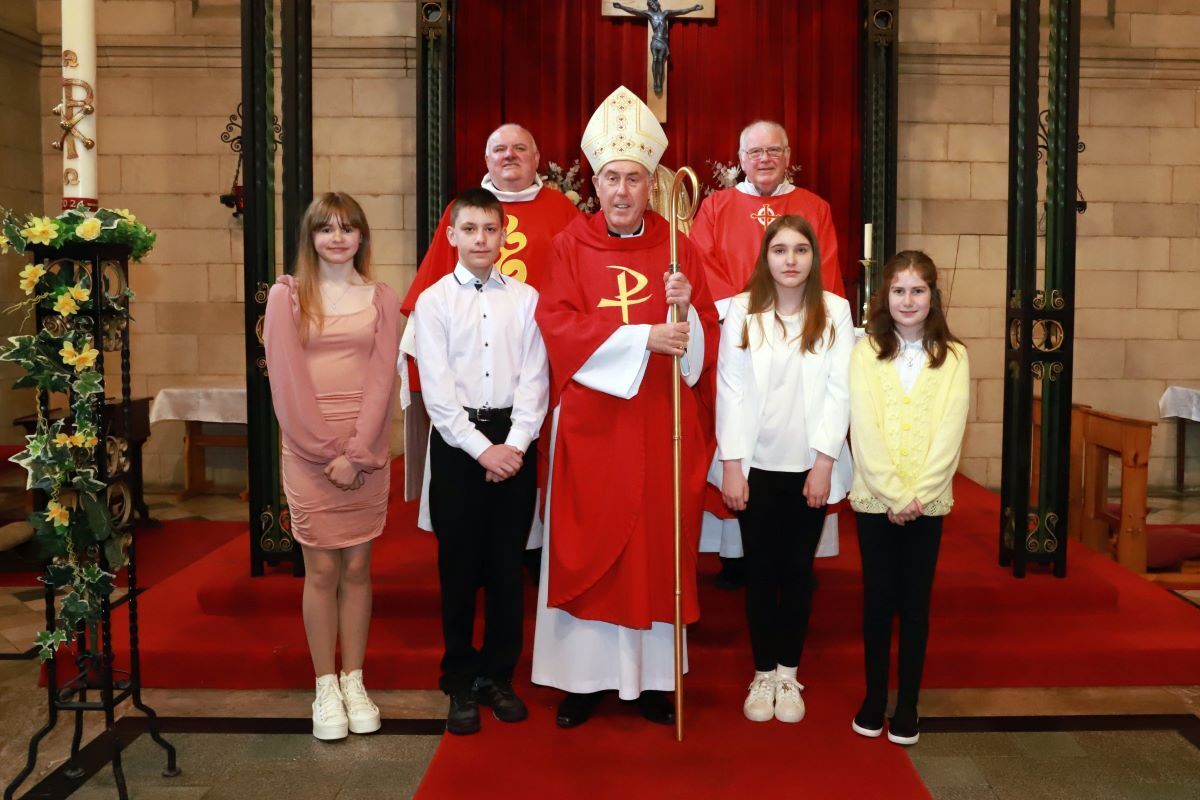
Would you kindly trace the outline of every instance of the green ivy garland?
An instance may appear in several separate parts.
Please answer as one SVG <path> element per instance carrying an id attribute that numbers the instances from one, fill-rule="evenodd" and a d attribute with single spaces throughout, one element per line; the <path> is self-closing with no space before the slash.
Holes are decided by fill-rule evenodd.
<path id="1" fill-rule="evenodd" d="M 26 373 L 13 386 L 67 394 L 70 400 L 71 417 L 50 422 L 39 403 L 36 431 L 27 437 L 27 447 L 11 459 L 28 471 L 27 488 L 44 490 L 49 498 L 46 509 L 28 516 L 39 547 L 49 562 L 42 580 L 62 595 L 53 629 L 39 632 L 33 640 L 45 662 L 83 626 L 89 630 L 88 642 L 96 643 L 102 602 L 114 589 L 115 571 L 125 565 L 127 537 L 115 530 L 106 495 L 106 486 L 97 473 L 96 448 L 104 445 L 96 414 L 104 396 L 103 376 L 96 368 L 97 351 L 91 333 L 72 327 L 71 316 L 94 310 L 93 286 L 86 270 L 63 266 L 51 272 L 40 264 L 29 264 L 20 272 L 20 286 L 28 298 L 8 309 L 31 314 L 36 307 L 58 316 L 57 324 L 44 325 L 36 334 L 11 337 L 9 346 L 0 349 L 0 360 L 18 363 Z M 68 211 L 55 218 L 28 215 L 21 225 L 9 210 L 0 209 L 0 252 L 24 252 L 32 243 L 58 248 L 68 244 L 96 242 L 129 246 L 133 259 L 140 260 L 153 246 L 156 236 L 126 210 Z M 134 294 L 126 288 L 122 298 L 109 298 L 108 309 L 129 321 L 128 302 Z M 98 561 L 102 550 L 112 572 L 103 570 Z"/>

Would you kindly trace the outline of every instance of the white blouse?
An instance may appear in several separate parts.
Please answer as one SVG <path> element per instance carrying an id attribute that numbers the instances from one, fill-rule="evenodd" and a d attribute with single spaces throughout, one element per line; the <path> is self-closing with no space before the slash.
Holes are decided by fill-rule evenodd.
<path id="1" fill-rule="evenodd" d="M 812 468 L 813 460 L 808 440 L 804 403 L 803 365 L 799 339 L 803 317 L 801 313 L 788 316 L 779 315 L 787 333 L 781 338 L 775 320 L 763 321 L 773 328 L 768 338 L 771 363 L 762 420 L 750 464 L 757 469 L 784 472 L 803 472 Z"/>
<path id="2" fill-rule="evenodd" d="M 910 392 L 927 360 L 927 354 L 924 348 L 923 340 L 909 342 L 897 333 L 900 344 L 900 348 L 893 360 L 897 372 L 901 383 L 906 393 Z"/>

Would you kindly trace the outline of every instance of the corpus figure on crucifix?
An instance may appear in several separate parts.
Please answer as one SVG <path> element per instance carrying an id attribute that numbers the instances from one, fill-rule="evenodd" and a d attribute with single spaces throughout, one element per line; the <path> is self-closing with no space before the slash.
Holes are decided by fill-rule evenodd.
<path id="1" fill-rule="evenodd" d="M 697 4 L 686 9 L 670 10 L 663 10 L 658 0 L 648 0 L 648 8 L 643 10 L 630 7 L 618 2 L 613 3 L 614 7 L 633 15 L 646 18 L 651 26 L 652 36 L 650 48 L 653 60 L 652 64 L 653 74 L 653 86 L 655 94 L 661 94 L 663 90 L 666 62 L 669 57 L 668 36 L 669 18 L 683 16 L 703 9 L 703 5 Z"/>

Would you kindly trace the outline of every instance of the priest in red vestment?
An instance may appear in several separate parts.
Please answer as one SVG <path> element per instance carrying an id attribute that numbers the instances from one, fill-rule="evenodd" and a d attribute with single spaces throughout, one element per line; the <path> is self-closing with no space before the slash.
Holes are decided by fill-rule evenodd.
<path id="1" fill-rule="evenodd" d="M 754 266 L 766 227 L 778 216 L 795 214 L 805 217 L 816 231 L 821 258 L 821 272 L 824 289 L 844 297 L 845 291 L 841 273 L 837 239 L 829 204 L 819 196 L 788 181 L 790 150 L 785 129 L 776 122 L 761 120 L 744 127 L 739 138 L 739 162 L 746 179 L 733 188 L 721 190 L 705 198 L 694 219 L 690 233 L 691 242 L 708 257 L 708 284 L 722 320 L 732 298 L 743 291 Z M 736 517 L 723 506 L 718 486 L 712 487 L 706 500 L 701 551 L 720 553 L 723 567 L 716 580 L 720 588 L 735 589 L 744 584 L 741 566 L 742 548 L 740 530 Z M 817 556 L 837 555 L 838 548 L 835 510 L 828 517 Z M 719 485 L 720 464 L 716 462 L 709 478 Z"/>
<path id="2" fill-rule="evenodd" d="M 480 184 L 498 198 L 505 212 L 506 236 L 496 267 L 501 273 L 541 289 L 553 237 L 582 214 L 563 192 L 544 187 L 537 173 L 541 155 L 532 134 L 520 125 L 505 124 L 493 131 L 485 146 L 486 174 Z M 416 354 L 410 326 L 401 341 L 401 404 L 405 411 L 405 499 L 415 500 L 426 482 L 426 440 L 429 424 L 422 405 L 412 406 L 413 396 L 420 389 L 415 366 L 410 360 Z M 454 270 L 458 257 L 444 232 L 451 227 L 448 205 L 434 231 L 432 240 L 415 277 L 401 304 L 401 313 L 410 317 L 420 293 Z M 535 520 L 528 544 L 530 548 L 541 547 L 541 518 Z M 427 531 L 432 529 L 426 504 L 422 502 L 418 525 Z"/>
<path id="3" fill-rule="evenodd" d="M 681 233 L 678 240 L 680 272 L 669 276 L 668 222 L 647 208 L 652 175 L 667 144 L 662 128 L 642 101 L 622 86 L 604 101 L 585 130 L 582 147 L 593 168 L 601 212 L 575 221 L 555 239 L 548 281 L 543 285 L 536 315 L 551 363 L 551 407 L 554 411 L 546 534 L 547 550 L 540 583 L 533 660 L 533 681 L 569 692 L 558 711 L 558 725 L 569 728 L 588 720 L 602 692 L 616 690 L 622 699 L 637 700 L 644 716 L 654 722 L 672 723 L 674 710 L 668 692 L 674 689 L 673 631 L 674 605 L 671 375 L 678 355 L 682 372 L 683 607 L 685 623 L 698 619 L 695 567 L 706 472 L 712 455 L 708 430 L 713 424 L 699 400 L 701 375 L 715 368 L 718 326 L 701 256 Z M 669 323 L 669 304 L 677 305 L 685 322 Z"/>

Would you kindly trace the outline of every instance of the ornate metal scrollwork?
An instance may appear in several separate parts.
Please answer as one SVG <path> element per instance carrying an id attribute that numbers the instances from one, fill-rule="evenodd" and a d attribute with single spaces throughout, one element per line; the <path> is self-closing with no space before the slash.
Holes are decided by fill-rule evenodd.
<path id="1" fill-rule="evenodd" d="M 259 281 L 256 285 L 256 290 L 254 296 L 255 303 L 265 304 L 268 298 L 270 286 L 267 282 Z"/>
<path id="2" fill-rule="evenodd" d="M 133 510 L 132 494 L 125 480 L 118 480 L 108 484 L 106 496 L 109 509 L 116 527 L 123 528 L 129 523 Z"/>
<path id="3" fill-rule="evenodd" d="M 125 300 L 125 292 L 128 287 L 127 277 L 119 261 L 104 261 L 101 265 L 101 273 L 103 286 L 106 297 L 110 303 L 124 304 Z"/>
<path id="4" fill-rule="evenodd" d="M 260 515 L 260 537 L 259 542 L 261 549 L 265 552 L 271 552 L 275 550 L 276 544 L 275 540 L 270 535 L 274 525 L 275 515 L 269 508 L 262 511 Z"/>
<path id="5" fill-rule="evenodd" d="M 42 322 L 42 328 L 55 337 L 60 337 L 66 334 L 72 327 L 71 323 L 65 318 L 56 315 L 44 318 Z"/>
<path id="6" fill-rule="evenodd" d="M 104 317 L 102 324 L 102 337 L 103 347 L 106 352 L 120 351 L 124 341 L 124 333 L 127 327 L 127 319 L 122 316 Z"/>
<path id="7" fill-rule="evenodd" d="M 1032 301 L 1033 308 L 1037 310 L 1043 310 L 1045 307 L 1045 293 L 1041 290 L 1035 290 Z"/>
<path id="8" fill-rule="evenodd" d="M 129 444 L 128 439 L 109 434 L 106 438 L 106 451 L 108 471 L 110 475 L 124 474 L 129 472 L 131 466 L 129 456 Z"/>
<path id="9" fill-rule="evenodd" d="M 1051 319 L 1035 319 L 1032 326 L 1032 344 L 1034 348 L 1042 352 L 1056 352 L 1061 349 L 1065 340 L 1064 329 L 1059 321 Z"/>
<path id="10" fill-rule="evenodd" d="M 421 35 L 427 40 L 432 41 L 445 37 L 448 33 L 448 13 L 444 3 L 440 0 L 422 0 L 420 12 L 420 21 Z"/>
<path id="11" fill-rule="evenodd" d="M 1020 320 L 1013 319 L 1010 323 L 1009 328 L 1008 341 L 1010 349 L 1015 350 L 1019 350 L 1021 341 L 1020 332 Z"/>

